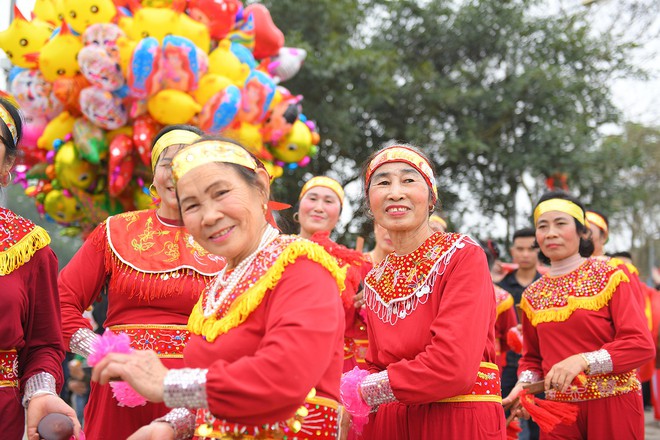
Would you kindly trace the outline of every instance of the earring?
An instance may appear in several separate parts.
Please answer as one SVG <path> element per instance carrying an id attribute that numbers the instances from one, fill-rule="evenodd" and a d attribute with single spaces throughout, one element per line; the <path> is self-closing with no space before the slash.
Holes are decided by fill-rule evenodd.
<path id="1" fill-rule="evenodd" d="M 264 214 L 266 214 L 268 210 L 268 204 L 266 203 L 265 202 L 262 206 L 262 207 Z"/>
<path id="2" fill-rule="evenodd" d="M 155 188 L 153 182 L 149 187 L 149 193 L 152 198 L 159 198 L 159 195 L 156 189 Z"/>
<path id="3" fill-rule="evenodd" d="M 12 182 L 13 178 L 11 172 L 12 171 L 8 171 L 6 175 L 0 182 L 0 186 L 2 187 L 6 187 Z"/>
<path id="4" fill-rule="evenodd" d="M 299 223 L 299 215 L 297 211 L 296 213 L 294 213 L 292 217 L 294 222 L 297 223 Z"/>

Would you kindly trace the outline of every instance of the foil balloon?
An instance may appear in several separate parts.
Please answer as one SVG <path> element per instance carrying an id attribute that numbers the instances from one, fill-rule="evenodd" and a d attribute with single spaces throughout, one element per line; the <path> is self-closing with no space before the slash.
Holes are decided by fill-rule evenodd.
<path id="1" fill-rule="evenodd" d="M 45 44 L 40 50 L 38 59 L 39 67 L 45 79 L 51 83 L 61 77 L 72 77 L 79 72 L 77 60 L 77 54 L 83 46 L 79 38 L 71 33 L 65 20 L 63 21 L 59 33 Z"/>
<path id="2" fill-rule="evenodd" d="M 98 46 L 106 51 L 115 62 L 119 63 L 121 59 L 120 55 L 119 40 L 126 37 L 125 33 L 116 25 L 111 23 L 97 23 L 88 27 L 83 34 L 83 43 L 85 46 L 92 45 Z"/>
<path id="3" fill-rule="evenodd" d="M 137 118 L 133 124 L 133 130 L 132 139 L 134 147 L 144 165 L 150 166 L 151 162 L 151 146 L 153 139 L 161 128 L 161 125 L 157 123 L 154 119 L 147 115 L 144 115 Z"/>
<path id="4" fill-rule="evenodd" d="M 242 86 L 250 72 L 250 68 L 241 62 L 237 56 L 230 51 L 231 43 L 229 40 L 221 40 L 215 50 L 209 54 L 209 73 L 217 74 L 228 78 L 238 86 Z"/>
<path id="5" fill-rule="evenodd" d="M 138 5 L 139 9 L 135 10 L 133 17 L 122 17 L 119 21 L 119 25 L 129 38 L 136 41 L 149 37 L 154 37 L 160 44 L 165 36 L 173 33 L 177 33 L 179 22 L 179 13 L 175 10 L 164 8 L 142 7 Z"/>
<path id="6" fill-rule="evenodd" d="M 202 105 L 206 104 L 214 95 L 232 84 L 232 81 L 221 75 L 209 73 L 201 78 L 199 82 L 198 87 L 193 93 L 193 96 L 198 103 Z"/>
<path id="7" fill-rule="evenodd" d="M 267 67 L 268 71 L 277 83 L 290 79 L 298 73 L 308 53 L 304 49 L 296 48 L 282 47 L 279 51 L 277 56 L 273 58 Z"/>
<path id="8" fill-rule="evenodd" d="M 59 12 L 54 1 L 52 0 L 35 0 L 33 11 L 33 16 L 56 27 L 60 25 L 61 20 L 58 16 Z"/>
<path id="9" fill-rule="evenodd" d="M 68 112 L 64 111 L 49 122 L 45 128 L 42 135 L 38 139 L 37 144 L 40 149 L 49 150 L 53 150 L 56 140 L 62 140 L 71 133 L 76 119 Z"/>
<path id="10" fill-rule="evenodd" d="M 195 20 L 207 26 L 210 32 L 210 36 L 217 40 L 223 39 L 232 29 L 236 20 L 236 16 L 242 7 L 241 2 L 236 0 L 189 0 L 188 5 L 188 14 Z"/>
<path id="11" fill-rule="evenodd" d="M 114 138 L 111 142 L 109 146 L 108 177 L 109 175 L 108 186 L 109 194 L 114 197 L 119 196 L 130 183 L 135 165 L 132 155 L 133 144 L 131 138 L 126 135 L 122 134 Z"/>
<path id="12" fill-rule="evenodd" d="M 312 132 L 306 124 L 300 120 L 296 120 L 293 125 L 289 133 L 279 142 L 271 150 L 274 157 L 279 160 L 286 163 L 296 163 L 300 161 L 305 157 L 309 155 L 313 144 Z"/>
<path id="13" fill-rule="evenodd" d="M 134 49 L 129 66 L 127 79 L 129 87 L 131 91 L 131 95 L 141 99 L 146 97 L 151 94 L 157 92 L 160 88 L 160 84 L 153 79 L 158 68 L 160 55 L 160 46 L 158 40 L 152 36 L 141 40 Z"/>
<path id="14" fill-rule="evenodd" d="M 165 125 L 182 124 L 188 123 L 203 108 L 188 94 L 179 90 L 165 89 L 150 97 L 147 103 L 148 111 L 153 118 L 160 123 Z"/>
<path id="15" fill-rule="evenodd" d="M 274 23 L 268 9 L 262 4 L 255 3 L 249 5 L 245 8 L 244 13 L 253 17 L 255 29 L 255 40 L 253 54 L 256 59 L 261 59 L 272 56 L 277 55 L 279 50 L 284 44 L 284 36 Z"/>
<path id="16" fill-rule="evenodd" d="M 108 145 L 105 136 L 105 132 L 100 128 L 85 118 L 78 118 L 75 122 L 73 128 L 73 139 L 81 157 L 92 164 L 98 165 L 102 158 L 106 157 Z"/>
<path id="17" fill-rule="evenodd" d="M 116 91 L 120 89 L 124 86 L 125 82 L 119 63 L 108 54 L 102 47 L 95 45 L 89 45 L 82 48 L 78 55 L 78 60 L 81 72 L 91 84 L 107 91 Z"/>
<path id="18" fill-rule="evenodd" d="M 96 182 L 97 170 L 93 165 L 82 158 L 79 153 L 73 142 L 69 141 L 63 144 L 57 151 L 54 161 L 54 166 L 58 181 L 62 188 L 69 188 L 74 187 L 86 190 L 91 189 Z"/>
<path id="19" fill-rule="evenodd" d="M 0 32 L 0 48 L 3 49 L 9 59 L 15 66 L 32 69 L 37 67 L 37 55 L 40 50 L 49 40 L 51 33 L 51 29 L 46 25 L 33 22 L 28 22 L 17 7 L 14 7 L 14 13 L 15 17 L 6 30 Z"/>
<path id="20" fill-rule="evenodd" d="M 125 125 L 128 119 L 127 111 L 121 99 L 115 96 L 108 91 L 95 87 L 89 87 L 80 92 L 80 100 L 81 110 L 85 117 L 98 126 L 107 130 L 115 129 Z"/>
<path id="21" fill-rule="evenodd" d="M 37 143 L 39 138 L 42 134 L 48 122 L 47 118 L 45 116 L 37 114 L 31 115 L 24 113 L 25 118 L 23 128 L 23 132 L 21 140 L 21 148 L 22 154 L 19 158 L 19 163 L 32 167 L 38 163 L 43 163 L 46 159 L 46 151 L 38 148 Z"/>
<path id="22" fill-rule="evenodd" d="M 64 191 L 57 189 L 53 189 L 47 193 L 43 202 L 43 207 L 46 213 L 49 216 L 58 223 L 67 225 L 83 218 L 82 208 L 74 197 L 68 191 Z"/>
<path id="23" fill-rule="evenodd" d="M 274 106 L 273 110 L 269 114 L 264 124 L 263 133 L 264 140 L 271 144 L 276 144 L 291 131 L 294 123 L 298 118 L 299 112 L 299 106 L 295 100 L 294 101 L 286 100 Z"/>
<path id="24" fill-rule="evenodd" d="M 211 39 L 208 27 L 204 24 L 197 21 L 185 14 L 179 14 L 179 22 L 177 27 L 176 34 L 186 38 L 193 42 L 199 48 L 206 52 L 210 51 L 211 45 Z"/>
<path id="25" fill-rule="evenodd" d="M 110 23 L 116 14 L 116 8 L 112 0 L 63 0 L 63 7 L 64 17 L 67 21 L 72 29 L 78 34 L 82 33 L 90 26 L 97 23 Z"/>
<path id="26" fill-rule="evenodd" d="M 199 117 L 199 125 L 202 130 L 211 133 L 218 133 L 226 128 L 234 119 L 238 112 L 241 101 L 241 92 L 235 85 L 231 84 L 224 89 L 218 92 L 208 100 L 203 107 Z"/>
<path id="27" fill-rule="evenodd" d="M 10 85 L 10 90 L 23 111 L 30 114 L 43 116 L 50 119 L 63 110 L 63 105 L 57 98 L 53 92 L 53 85 L 47 81 L 45 79 L 39 70 L 35 69 L 19 71 L 12 79 Z"/>
<path id="28" fill-rule="evenodd" d="M 63 105 L 66 111 L 75 116 L 81 115 L 80 103 L 79 99 L 81 91 L 89 86 L 90 84 L 82 74 L 78 74 L 71 78 L 63 77 L 58 78 L 53 84 L 53 93 Z"/>
<path id="29" fill-rule="evenodd" d="M 158 68 L 153 77 L 153 83 L 158 85 L 158 89 L 152 87 L 152 94 L 161 89 L 174 89 L 184 91 L 191 91 L 196 89 L 199 79 L 199 70 L 196 46 L 189 39 L 178 36 L 165 36 L 162 46 L 160 60 L 158 64 Z"/>
<path id="30" fill-rule="evenodd" d="M 260 71 L 252 71 L 246 80 L 241 95 L 241 103 L 237 117 L 242 121 L 252 124 L 260 122 L 264 119 L 273 98 L 275 94 L 276 86 L 272 79 L 266 74 Z"/>

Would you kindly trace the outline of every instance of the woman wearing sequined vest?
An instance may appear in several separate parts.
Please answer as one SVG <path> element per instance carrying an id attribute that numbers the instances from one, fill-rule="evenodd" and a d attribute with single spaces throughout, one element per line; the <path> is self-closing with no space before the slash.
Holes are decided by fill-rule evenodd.
<path id="1" fill-rule="evenodd" d="M 552 192 L 542 196 L 534 211 L 537 242 L 543 255 L 550 260 L 550 272 L 525 289 L 521 302 L 523 313 L 523 356 L 519 364 L 519 382 L 506 399 L 512 402 L 526 382 L 545 380 L 545 399 L 576 404 L 579 409 L 577 421 L 570 425 L 558 425 L 549 433 L 541 433 L 542 439 L 644 439 L 644 415 L 640 385 L 634 370 L 654 357 L 655 347 L 625 272 L 616 266 L 598 258 L 587 258 L 593 250 L 583 206 L 578 200 L 562 192 Z M 519 415 L 530 417 L 523 409 L 519 409 Z"/>
<path id="2" fill-rule="evenodd" d="M 169 367 L 183 367 L 183 349 L 188 338 L 185 323 L 204 286 L 224 267 L 224 260 L 207 252 L 193 240 L 182 224 L 171 175 L 171 159 L 179 149 L 199 138 L 200 131 L 196 127 L 175 125 L 164 129 L 156 135 L 151 152 L 151 163 L 154 177 L 151 192 L 161 200 L 157 209 L 128 212 L 111 217 L 96 228 L 70 262 L 61 272 L 58 280 L 62 306 L 62 322 L 64 341 L 72 352 L 89 358 L 93 339 L 97 338 L 83 312 L 94 303 L 104 287 L 107 286 L 108 304 L 107 316 L 104 326 L 114 331 L 129 334 L 133 349 L 154 349 Z M 124 439 L 141 427 L 169 411 L 164 405 L 151 403 L 141 406 L 127 407 L 115 398 L 110 387 L 92 383 L 89 401 L 85 408 L 85 432 L 91 438 L 98 440 L 111 440 Z"/>
<path id="3" fill-rule="evenodd" d="M 365 164 L 364 179 L 367 203 L 376 223 L 388 230 L 394 250 L 368 274 L 365 280 L 369 349 L 366 358 L 370 374 L 356 370 L 344 375 L 342 382 L 342 400 L 354 416 L 354 428 L 359 432 L 367 415 L 369 420 L 363 431 L 365 439 L 505 439 L 505 423 L 500 394 L 499 372 L 495 362 L 494 328 L 496 307 L 493 287 L 484 253 L 480 246 L 467 236 L 454 233 L 433 232 L 428 221 L 437 201 L 437 192 L 432 164 L 420 151 L 408 145 L 393 143 L 375 153 Z"/>
<path id="4" fill-rule="evenodd" d="M 119 376 L 152 402 L 162 401 L 174 410 L 163 418 L 137 432 L 131 439 L 239 438 L 290 438 L 325 439 L 338 437 L 341 410 L 337 402 L 343 355 L 343 314 L 340 297 L 345 272 L 321 246 L 299 237 L 282 235 L 270 223 L 270 177 L 260 161 L 232 140 L 206 139 L 187 147 L 175 156 L 172 167 L 184 223 L 197 242 L 210 252 L 226 258 L 227 266 L 210 284 L 194 307 L 188 323 L 191 337 L 184 351 L 185 369 L 167 369 L 150 351 L 137 351 L 130 355 L 110 354 L 94 368 L 92 379 L 104 383 Z"/>
<path id="5" fill-rule="evenodd" d="M 0 207 L 0 305 L 3 311 L 0 328 L 0 436 L 5 440 L 22 440 L 26 428 L 25 416 L 27 408 L 27 439 L 32 440 L 40 438 L 35 430 L 41 418 L 51 412 L 65 413 L 74 423 L 77 439 L 80 432 L 80 425 L 72 408 L 56 395 L 63 383 L 62 364 L 65 349 L 59 332 L 60 316 L 56 279 L 58 267 L 57 258 L 49 246 L 50 238 L 45 230 L 7 209 Z M 21 118 L 15 106 L 5 98 L 0 98 L 0 184 L 3 188 L 11 182 L 10 171 L 17 153 L 22 130 Z"/>

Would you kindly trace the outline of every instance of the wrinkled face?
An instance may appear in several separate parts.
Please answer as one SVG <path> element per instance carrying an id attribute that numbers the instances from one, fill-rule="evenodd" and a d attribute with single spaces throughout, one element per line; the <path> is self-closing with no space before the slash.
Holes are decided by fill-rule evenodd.
<path id="1" fill-rule="evenodd" d="M 164 150 L 160 156 L 154 171 L 153 185 L 157 192 L 162 204 L 166 207 L 169 212 L 178 213 L 178 203 L 174 183 L 172 178 L 171 165 L 172 159 L 177 152 L 184 146 L 180 145 L 172 145 Z"/>
<path id="2" fill-rule="evenodd" d="M 535 237 L 516 237 L 510 250 L 513 263 L 518 264 L 521 269 L 528 269 L 535 268 L 538 263 L 538 249 L 534 248 Z"/>
<path id="3" fill-rule="evenodd" d="M 543 254 L 549 258 L 553 263 L 575 255 L 579 252 L 580 237 L 577 230 L 574 218 L 570 215 L 566 213 L 558 211 L 550 211 L 541 215 L 538 219 L 536 226 L 536 239 Z"/>
<path id="4" fill-rule="evenodd" d="M 421 174 L 414 167 L 402 162 L 390 162 L 378 167 L 373 174 L 368 189 L 370 207 L 376 223 L 381 225 L 389 231 L 403 232 L 416 230 L 425 226 L 428 227 L 428 219 L 430 207 L 430 190 Z"/>
<path id="5" fill-rule="evenodd" d="M 341 211 L 341 205 L 340 200 L 336 193 L 327 187 L 313 187 L 306 192 L 300 201 L 299 206 L 298 214 L 301 227 L 301 235 L 306 238 L 310 237 L 315 233 L 321 231 L 332 231 L 336 225 Z"/>
<path id="6" fill-rule="evenodd" d="M 388 254 L 394 251 L 394 246 L 389 235 L 389 233 L 386 229 L 376 223 L 374 226 L 374 233 L 376 241 L 376 247 L 380 248 L 384 253 Z"/>
<path id="7" fill-rule="evenodd" d="M 179 198 L 183 222 L 197 243 L 213 254 L 225 257 L 230 268 L 235 266 L 257 249 L 262 232 L 266 225 L 263 205 L 269 198 L 262 188 L 268 188 L 269 177 L 264 170 L 257 170 L 258 187 L 248 184 L 243 176 L 232 166 L 220 163 L 209 163 L 190 170 L 177 182 L 176 188 Z"/>

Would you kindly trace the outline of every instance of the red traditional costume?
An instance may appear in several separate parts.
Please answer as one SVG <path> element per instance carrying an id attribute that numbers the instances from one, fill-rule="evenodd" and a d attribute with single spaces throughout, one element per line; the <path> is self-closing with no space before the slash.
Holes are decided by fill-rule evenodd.
<path id="1" fill-rule="evenodd" d="M 24 415 L 25 411 L 21 403 L 26 381 L 42 371 L 55 377 L 58 389 L 62 386 L 63 378 L 61 366 L 65 352 L 61 334 L 58 330 L 60 325 L 59 299 L 57 293 L 57 258 L 49 246 L 50 238 L 44 229 L 0 206 L 0 296 L 3 312 L 0 321 L 0 429 L 2 439 L 22 440 L 25 429 Z"/>
<path id="2" fill-rule="evenodd" d="M 644 420 L 640 385 L 634 370 L 654 356 L 654 345 L 638 304 L 633 298 L 630 281 L 623 271 L 597 258 L 586 259 L 576 270 L 560 276 L 545 275 L 527 288 L 522 298 L 524 347 L 519 369 L 520 380 L 524 382 L 539 380 L 557 363 L 572 355 L 582 354 L 589 366 L 585 383 L 575 380 L 566 394 L 552 389 L 546 392 L 546 399 L 574 403 L 581 409 L 577 422 L 571 425 L 559 425 L 549 434 L 541 434 L 546 438 L 569 439 L 641 439 L 644 435 Z"/>
<path id="3" fill-rule="evenodd" d="M 62 324 L 65 343 L 74 351 L 79 351 L 76 335 L 86 334 L 81 329 L 91 329 L 89 321 L 81 315 L 93 303 L 107 284 L 108 308 L 105 327 L 117 332 L 124 332 L 130 335 L 132 348 L 155 350 L 169 368 L 179 368 L 183 366 L 182 353 L 189 334 L 185 327 L 189 314 L 206 284 L 224 265 L 224 260 L 207 252 L 197 244 L 182 226 L 175 226 L 160 219 L 154 209 L 120 214 L 109 218 L 95 229 L 71 261 L 62 271 L 59 278 L 59 286 L 62 305 Z M 165 414 L 169 410 L 162 404 L 150 404 L 133 408 L 119 407 L 109 386 L 100 386 L 93 381 L 89 401 L 85 409 L 85 431 L 89 439 L 113 440 L 126 438 L 140 427 Z"/>
<path id="4" fill-rule="evenodd" d="M 338 436 L 340 409 L 337 404 L 343 355 L 343 315 L 339 292 L 343 287 L 345 272 L 321 246 L 295 236 L 277 236 L 257 253 L 244 274 L 226 296 L 216 296 L 216 282 L 206 290 L 193 310 L 188 325 L 191 335 L 184 352 L 184 360 L 187 367 L 202 369 L 206 375 L 204 391 L 208 409 L 197 409 L 196 438 L 224 438 L 225 433 L 234 438 L 252 438 L 329 439 Z M 219 275 L 231 277 L 233 272 Z"/>
<path id="5" fill-rule="evenodd" d="M 431 235 L 415 252 L 402 256 L 391 254 L 371 271 L 365 280 L 365 299 L 368 309 L 369 348 L 367 358 L 370 374 L 361 385 L 361 392 L 368 405 L 380 404 L 364 429 L 364 439 L 482 439 L 505 438 L 505 423 L 501 400 L 499 373 L 495 357 L 495 296 L 485 256 L 479 245 L 465 235 L 438 233 Z"/>
<path id="6" fill-rule="evenodd" d="M 507 343 L 507 337 L 509 329 L 518 325 L 518 320 L 514 306 L 513 296 L 501 287 L 494 285 L 496 301 L 495 343 L 497 364 L 501 372 L 506 364 L 506 352 L 510 349 Z"/>

